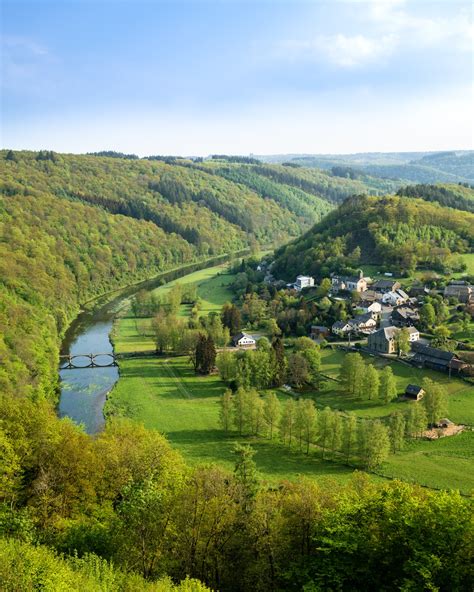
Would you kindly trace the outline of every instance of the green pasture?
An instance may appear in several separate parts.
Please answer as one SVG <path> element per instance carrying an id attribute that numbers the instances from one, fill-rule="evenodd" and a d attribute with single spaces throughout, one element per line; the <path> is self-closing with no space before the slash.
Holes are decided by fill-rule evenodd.
<path id="1" fill-rule="evenodd" d="M 474 492 L 474 473 L 473 469 L 474 447 L 474 432 L 468 431 L 455 436 L 443 438 L 433 441 L 422 440 L 408 443 L 404 450 L 390 457 L 380 470 L 380 474 L 390 477 L 395 477 L 411 482 L 442 489 L 458 489 L 465 493 Z"/>
<path id="2" fill-rule="evenodd" d="M 153 358 L 124 360 L 120 362 L 120 379 L 108 399 L 106 406 L 106 414 L 127 416 L 165 434 L 172 444 L 178 448 L 189 463 L 218 462 L 230 469 L 234 466 L 233 446 L 237 442 L 250 442 L 256 451 L 255 461 L 262 476 L 270 480 L 290 479 L 302 475 L 324 478 L 346 479 L 353 471 L 338 463 L 320 460 L 319 453 L 311 452 L 309 456 L 294 449 L 290 450 L 275 439 L 273 441 L 240 437 L 234 432 L 227 434 L 219 427 L 219 398 L 225 387 L 217 376 L 196 376 L 186 357 L 172 358 Z"/>

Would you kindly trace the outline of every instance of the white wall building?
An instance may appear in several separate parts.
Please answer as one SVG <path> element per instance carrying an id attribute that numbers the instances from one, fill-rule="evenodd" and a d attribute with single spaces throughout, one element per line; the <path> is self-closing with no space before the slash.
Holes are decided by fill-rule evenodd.
<path id="1" fill-rule="evenodd" d="M 301 290 L 304 288 L 314 286 L 314 278 L 310 276 L 306 276 L 300 275 L 296 277 L 295 287 L 297 290 Z"/>

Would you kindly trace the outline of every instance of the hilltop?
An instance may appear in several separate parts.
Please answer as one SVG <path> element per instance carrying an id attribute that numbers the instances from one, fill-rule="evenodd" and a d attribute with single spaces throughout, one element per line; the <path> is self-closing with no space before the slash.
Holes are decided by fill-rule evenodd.
<path id="1" fill-rule="evenodd" d="M 453 271 L 463 269 L 463 264 L 459 255 L 472 252 L 474 241 L 474 215 L 468 212 L 442 206 L 438 203 L 431 203 L 417 198 L 397 196 L 371 197 L 366 196 L 355 196 L 347 200 L 300 238 L 277 250 L 274 273 L 289 280 L 297 273 L 305 273 L 321 277 L 326 276 L 332 271 L 358 267 L 361 263 L 383 265 L 398 273 L 408 273 L 416 269 L 426 268 L 441 271 Z"/>
<path id="2" fill-rule="evenodd" d="M 359 177 L 370 176 L 387 180 L 418 183 L 452 183 L 465 182 L 472 183 L 474 179 L 474 151 L 447 151 L 439 152 L 363 153 L 335 155 L 316 154 L 312 155 L 302 154 L 278 155 L 261 157 L 265 161 L 275 163 L 287 161 L 292 164 L 327 170 L 346 168 L 350 170 L 350 175 Z"/>

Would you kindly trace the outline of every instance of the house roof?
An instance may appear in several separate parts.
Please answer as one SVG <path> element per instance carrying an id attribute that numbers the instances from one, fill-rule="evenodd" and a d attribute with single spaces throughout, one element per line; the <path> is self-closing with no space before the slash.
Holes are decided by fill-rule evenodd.
<path id="1" fill-rule="evenodd" d="M 359 315 L 358 315 L 351 320 L 353 321 L 350 321 L 351 324 L 356 323 L 365 323 L 370 320 L 373 320 L 372 314 L 369 312 L 370 313 L 366 313 Z"/>
<path id="2" fill-rule="evenodd" d="M 406 387 L 405 392 L 406 393 L 416 395 L 417 395 L 422 391 L 423 391 L 422 387 L 417 385 L 410 384 Z"/>
<path id="3" fill-rule="evenodd" d="M 409 299 L 409 295 L 404 291 L 401 289 L 399 289 L 395 292 L 403 298 L 408 300 Z"/>
<path id="4" fill-rule="evenodd" d="M 249 334 L 244 332 L 241 332 L 236 335 L 232 337 L 233 341 L 239 341 L 243 338 L 248 338 L 254 340 L 253 336 Z"/>
<path id="5" fill-rule="evenodd" d="M 332 325 L 332 329 L 342 329 L 349 325 L 350 324 L 346 321 L 337 321 Z"/>
<path id="6" fill-rule="evenodd" d="M 412 350 L 422 357 L 427 358 L 431 358 L 437 361 L 442 361 L 448 363 L 456 357 L 454 353 L 436 348 L 431 347 L 418 342 L 412 343 Z"/>
<path id="7" fill-rule="evenodd" d="M 391 279 L 378 279 L 373 285 L 372 283 L 372 288 L 375 289 L 392 289 L 395 284 L 399 284 L 400 283 L 395 280 Z"/>

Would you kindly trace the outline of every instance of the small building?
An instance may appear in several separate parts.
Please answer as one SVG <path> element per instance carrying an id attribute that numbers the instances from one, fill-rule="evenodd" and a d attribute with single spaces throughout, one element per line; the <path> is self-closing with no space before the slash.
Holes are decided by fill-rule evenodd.
<path id="1" fill-rule="evenodd" d="M 461 281 L 453 281 L 445 287 L 444 292 L 444 298 L 456 298 L 459 302 L 463 303 L 467 303 L 474 294 L 474 287 L 469 284 L 468 282 L 459 280 Z"/>
<path id="2" fill-rule="evenodd" d="M 356 317 L 348 321 L 352 327 L 354 331 L 362 332 L 366 332 L 375 330 L 377 322 L 373 317 L 372 313 L 364 313 L 366 314 L 356 316 Z"/>
<path id="3" fill-rule="evenodd" d="M 414 342 L 411 347 L 414 354 L 410 362 L 418 367 L 423 368 L 428 368 L 444 372 L 453 373 L 459 373 L 470 365 L 459 359 L 456 354 L 436 348 L 435 348 L 419 343 Z"/>
<path id="4" fill-rule="evenodd" d="M 427 286 L 419 284 L 415 284 L 410 288 L 409 292 L 410 296 L 418 299 L 422 299 L 425 296 L 429 295 L 430 290 Z"/>
<path id="5" fill-rule="evenodd" d="M 399 307 L 394 309 L 391 315 L 391 318 L 393 325 L 401 327 L 407 326 L 407 327 L 415 325 L 420 319 L 419 314 L 417 310 L 410 307 Z"/>
<path id="6" fill-rule="evenodd" d="M 249 334 L 241 332 L 233 337 L 232 340 L 235 347 L 243 347 L 241 348 L 247 347 L 247 348 L 256 346 L 256 340 Z"/>
<path id="7" fill-rule="evenodd" d="M 331 277 L 331 288 L 334 293 L 341 291 L 348 291 L 350 292 L 355 291 L 360 293 L 367 290 L 368 278 L 364 277 L 362 270 L 359 270 L 359 276 L 346 276 L 333 274 Z"/>
<path id="8" fill-rule="evenodd" d="M 294 286 L 298 291 L 300 291 L 305 288 L 309 287 L 314 286 L 314 278 L 310 276 L 299 275 L 296 279 Z"/>
<path id="9" fill-rule="evenodd" d="M 369 302 L 373 303 L 376 302 L 380 302 L 382 299 L 382 294 L 373 290 L 369 289 L 365 290 L 365 291 L 361 292 L 361 302 Z"/>
<path id="10" fill-rule="evenodd" d="M 417 401 L 423 398 L 425 392 L 423 388 L 417 385 L 409 384 L 406 388 L 404 393 L 405 397 L 405 398 Z"/>
<path id="11" fill-rule="evenodd" d="M 385 304 L 393 306 L 399 306 L 407 302 L 409 298 L 408 294 L 402 290 L 398 289 L 399 290 L 387 292 L 383 294 L 382 301 Z"/>
<path id="12" fill-rule="evenodd" d="M 384 294 L 390 292 L 394 292 L 399 289 L 401 285 L 398 281 L 391 279 L 380 279 L 371 285 L 371 289 L 377 292 Z"/>
<path id="13" fill-rule="evenodd" d="M 397 349 L 397 335 L 401 329 L 394 326 L 391 326 L 382 328 L 368 336 L 368 347 L 376 352 L 388 354 L 396 353 Z M 410 342 L 416 342 L 419 338 L 419 331 L 414 327 L 408 327 L 409 337 Z"/>
<path id="14" fill-rule="evenodd" d="M 324 326 L 312 325 L 310 335 L 311 339 L 315 340 L 321 338 L 325 338 L 329 336 L 330 332 L 329 328 Z"/>
<path id="15" fill-rule="evenodd" d="M 333 324 L 331 329 L 333 333 L 340 336 L 344 336 L 353 330 L 352 326 L 346 321 L 338 321 Z"/>
<path id="16" fill-rule="evenodd" d="M 362 300 L 357 304 L 357 308 L 360 309 L 366 313 L 371 313 L 376 318 L 379 316 L 382 310 L 382 304 L 378 301 Z"/>
<path id="17" fill-rule="evenodd" d="M 376 352 L 388 354 L 396 353 L 396 342 L 395 338 L 397 333 L 400 330 L 392 326 L 390 327 L 381 328 L 368 336 L 368 348 Z"/>

